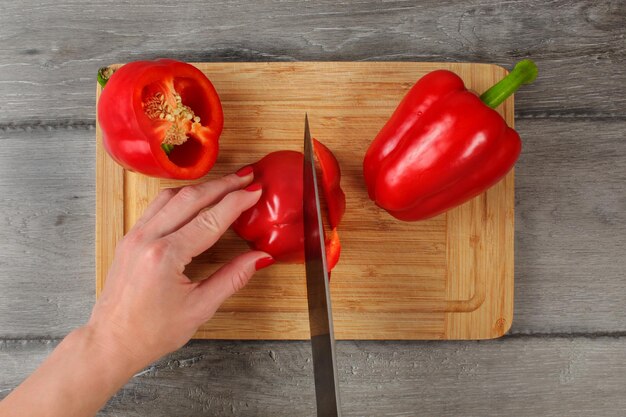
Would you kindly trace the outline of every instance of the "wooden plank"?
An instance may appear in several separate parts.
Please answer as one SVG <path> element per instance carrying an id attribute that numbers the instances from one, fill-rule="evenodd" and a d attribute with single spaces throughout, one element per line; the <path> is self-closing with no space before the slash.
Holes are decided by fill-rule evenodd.
<path id="1" fill-rule="evenodd" d="M 340 384 L 344 416 L 414 416 L 419 409 L 419 415 L 462 416 L 620 416 L 626 408 L 626 338 L 599 337 L 595 338 L 506 338 L 487 342 L 339 342 L 337 346 Z M 278 416 L 313 415 L 314 394 L 310 346 L 305 342 L 198 342 L 191 344 L 150 367 L 131 380 L 100 412 L 99 416 L 248 416 Z M 47 356 L 55 344 L 45 341 L 0 341 L 0 398 L 4 397 Z"/>
<path id="2" fill-rule="evenodd" d="M 594 123 L 559 123 L 544 121 L 539 123 L 519 124 L 524 144 L 516 172 L 516 295 L 516 316 L 522 320 L 517 330 L 523 332 L 539 331 L 544 332 L 560 331 L 569 332 L 623 328 L 626 321 L 626 310 L 623 306 L 626 299 L 626 283 L 624 279 L 626 268 L 626 197 L 626 123 L 605 121 Z"/>
<path id="3" fill-rule="evenodd" d="M 87 121 L 94 119 L 93 83 L 97 68 L 110 63 L 167 56 L 189 61 L 209 61 L 378 60 L 492 62 L 509 67 L 520 58 L 531 57 L 539 63 L 540 77 L 534 85 L 525 88 L 517 97 L 519 115 L 539 117 L 556 115 L 622 117 L 626 108 L 625 35 L 626 6 L 623 2 L 582 0 L 564 2 L 475 0 L 463 2 L 428 0 L 417 3 L 406 1 L 381 2 L 370 0 L 348 3 L 328 0 L 312 4 L 295 1 L 235 1 L 208 8 L 201 0 L 178 2 L 176 8 L 165 2 L 143 3 L 89 0 L 78 5 L 67 1 L 48 3 L 26 0 L 18 2 L 3 2 L 0 29 L 0 51 L 2 98 L 0 124 L 28 121 L 55 122 L 59 120 Z"/>
<path id="4" fill-rule="evenodd" d="M 362 157 L 368 145 L 412 84 L 415 75 L 423 75 L 437 68 L 446 68 L 458 73 L 472 90 L 483 91 L 506 74 L 504 68 L 482 64 L 394 63 L 329 63 L 259 63 L 195 64 L 211 78 L 221 96 L 225 117 L 224 131 L 220 139 L 220 158 L 210 176 L 223 175 L 262 157 L 268 151 L 301 148 L 302 115 L 308 111 L 314 134 L 333 150 L 342 165 L 344 189 L 348 197 L 346 214 L 341 226 L 342 260 L 334 271 L 331 287 L 336 336 L 340 339 L 479 339 L 499 337 L 510 328 L 513 309 L 513 174 L 483 195 L 457 209 L 450 216 L 463 220 L 449 222 L 446 215 L 425 222 L 405 223 L 396 221 L 369 201 L 362 182 Z M 242 291 L 227 301 L 210 322 L 200 328 L 197 337 L 223 339 L 307 339 L 309 334 L 304 275 L 302 266 L 277 266 L 262 272 Z M 97 253 L 106 255 L 106 259 L 98 257 L 97 293 L 101 290 L 116 243 L 121 237 L 122 224 L 111 222 L 111 218 L 125 218 L 127 231 L 160 189 L 185 184 L 180 181 L 161 181 L 130 173 L 125 176 L 124 199 L 103 187 L 121 174 L 117 165 L 99 163 L 96 177 L 98 200 L 111 205 L 108 211 L 99 211 L 96 220 L 103 233 L 96 242 Z M 195 276 L 203 278 L 244 250 L 245 244 L 232 233 L 187 269 Z M 510 98 L 499 109 L 513 126 L 513 106 Z M 467 286 L 465 293 L 445 290 Z"/>
<path id="5" fill-rule="evenodd" d="M 516 126 L 524 142 L 522 155 L 516 169 L 515 313 L 512 331 L 516 333 L 580 332 L 617 332 L 626 330 L 626 310 L 622 307 L 626 296 L 626 283 L 623 278 L 626 267 L 626 203 L 623 197 L 626 167 L 626 123 L 621 121 L 549 120 L 521 120 Z M 94 303 L 95 168 L 94 129 L 0 128 L 0 280 L 0 337 L 62 336 L 86 320 Z"/>
<path id="6" fill-rule="evenodd" d="M 95 155 L 94 128 L 50 130 L 41 128 L 0 129 L 0 337 L 21 337 L 29 335 L 64 335 L 71 329 L 85 322 L 95 301 L 93 277 L 94 273 Z"/>

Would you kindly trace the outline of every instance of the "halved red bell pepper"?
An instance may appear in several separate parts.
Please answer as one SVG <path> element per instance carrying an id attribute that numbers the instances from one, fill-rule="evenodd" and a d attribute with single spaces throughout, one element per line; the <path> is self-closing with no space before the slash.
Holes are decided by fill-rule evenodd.
<path id="1" fill-rule="evenodd" d="M 162 59 L 154 61 L 139 61 L 126 64 L 115 71 L 108 80 L 103 72 L 99 72 L 99 82 L 106 83 L 98 103 L 98 120 L 102 130 L 104 147 L 115 160 L 127 169 L 160 178 L 193 179 L 204 176 L 214 165 L 218 152 L 218 140 L 223 127 L 223 112 L 218 94 L 209 79 L 197 68 L 189 64 L 169 59 Z"/>
<path id="2" fill-rule="evenodd" d="M 425 75 L 410 90 L 369 147 L 363 165 L 365 180 L 370 198 L 378 205 L 400 220 L 413 221 L 433 217 L 474 197 L 488 189 L 506 175 L 516 162 L 521 150 L 521 141 L 516 131 L 508 127 L 505 121 L 494 109 L 523 84 L 532 82 L 537 77 L 537 68 L 531 60 L 519 62 L 509 75 L 479 97 L 466 89 L 460 77 L 450 71 L 438 70 Z"/>
<path id="3" fill-rule="evenodd" d="M 280 262 L 291 263 L 300 263 L 304 261 L 304 232 L 302 207 L 303 191 L 303 153 L 285 150 L 271 153 L 252 165 L 255 182 L 262 184 L 263 193 L 258 203 L 250 209 L 244 212 L 232 225 L 232 229 L 255 249 L 267 252 Z M 345 195 L 340 186 L 340 170 L 337 160 L 329 149 L 314 139 L 314 151 L 319 164 L 322 189 L 328 212 L 328 221 L 332 231 L 325 241 L 328 266 L 331 270 L 338 261 L 341 247 L 338 234 L 336 229 L 345 211 Z"/>

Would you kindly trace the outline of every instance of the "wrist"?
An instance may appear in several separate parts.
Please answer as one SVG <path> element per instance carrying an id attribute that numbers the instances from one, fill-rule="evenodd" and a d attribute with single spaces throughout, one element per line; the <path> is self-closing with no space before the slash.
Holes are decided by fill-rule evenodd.
<path id="1" fill-rule="evenodd" d="M 143 358 L 136 351 L 132 349 L 131 343 L 125 341 L 112 329 L 89 322 L 89 323 L 73 331 L 68 337 L 71 343 L 80 346 L 80 348 L 87 350 L 92 358 L 107 365 L 107 369 L 111 370 L 112 377 L 118 376 L 123 379 L 128 379 L 150 363 Z"/>

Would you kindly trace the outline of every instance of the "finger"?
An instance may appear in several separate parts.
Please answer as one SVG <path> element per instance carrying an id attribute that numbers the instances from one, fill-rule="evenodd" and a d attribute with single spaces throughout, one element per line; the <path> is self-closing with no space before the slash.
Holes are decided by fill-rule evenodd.
<path id="1" fill-rule="evenodd" d="M 211 276 L 203 281 L 195 288 L 192 296 L 193 308 L 198 308 L 198 313 L 204 320 L 208 320 L 224 301 L 244 287 L 249 281 L 256 271 L 274 263 L 274 259 L 269 254 L 259 251 L 252 251 L 247 253 L 240 255 L 227 264 L 223 266 Z"/>
<path id="2" fill-rule="evenodd" d="M 177 194 L 181 187 L 176 188 L 168 188 L 161 190 L 148 206 L 140 218 L 136 222 L 131 230 L 142 226 L 148 221 L 157 213 Z"/>
<path id="3" fill-rule="evenodd" d="M 178 229 L 196 216 L 199 211 L 215 203 L 231 192 L 242 188 L 250 183 L 253 178 L 252 170 L 244 172 L 244 176 L 233 174 L 227 175 L 219 179 L 184 187 L 180 189 L 177 194 L 168 201 L 163 208 L 159 211 L 146 223 L 145 227 L 146 231 L 154 237 L 161 237 L 169 234 Z"/>
<path id="4" fill-rule="evenodd" d="M 194 218 L 182 227 L 166 237 L 169 242 L 176 252 L 180 259 L 187 263 L 194 257 L 205 251 L 213 245 L 242 213 L 257 203 L 262 193 L 259 183 L 252 185 L 244 190 L 235 191 L 228 194 L 214 206 L 201 212 Z"/>

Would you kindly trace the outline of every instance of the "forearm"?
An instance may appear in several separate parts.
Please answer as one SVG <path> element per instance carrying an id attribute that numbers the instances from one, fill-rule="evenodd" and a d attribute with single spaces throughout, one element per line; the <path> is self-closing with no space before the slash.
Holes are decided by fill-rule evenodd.
<path id="1" fill-rule="evenodd" d="M 93 416 L 120 387 L 144 365 L 113 344 L 102 343 L 104 335 L 97 334 L 94 328 L 86 325 L 69 334 L 39 368 L 13 392 L 0 403 L 0 415 L 5 417 L 30 416 L 34 417 L 43 416 L 57 417 L 66 416 Z"/>

